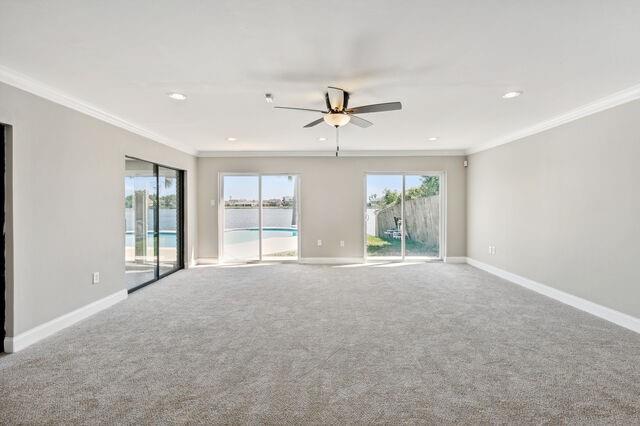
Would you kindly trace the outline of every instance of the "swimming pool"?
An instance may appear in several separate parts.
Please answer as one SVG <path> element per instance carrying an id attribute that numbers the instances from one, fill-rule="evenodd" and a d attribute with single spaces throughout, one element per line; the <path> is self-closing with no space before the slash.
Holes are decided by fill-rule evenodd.
<path id="1" fill-rule="evenodd" d="M 161 248 L 175 248 L 177 240 L 176 235 L 176 231 L 160 231 L 159 236 L 159 244 Z M 126 231 L 125 247 L 133 247 L 135 244 L 135 237 L 133 231 Z M 147 234 L 147 247 L 153 247 L 154 243 L 153 232 L 149 231 Z"/>
<path id="2" fill-rule="evenodd" d="M 239 229 L 229 229 L 224 231 L 224 240 L 226 244 L 236 244 L 255 241 L 259 240 L 259 232 L 258 228 L 243 228 Z M 269 228 L 263 228 L 263 239 L 280 238 L 286 238 L 297 237 L 298 233 L 298 228 L 283 228 L 271 227 Z"/>

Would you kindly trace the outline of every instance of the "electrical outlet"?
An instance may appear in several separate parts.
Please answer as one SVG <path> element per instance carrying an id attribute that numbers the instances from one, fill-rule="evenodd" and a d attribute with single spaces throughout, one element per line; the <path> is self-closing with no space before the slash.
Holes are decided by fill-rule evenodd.
<path id="1" fill-rule="evenodd" d="M 340 240 L 340 247 L 345 247 L 345 242 L 344 240 Z"/>
<path id="2" fill-rule="evenodd" d="M 322 246 L 322 240 L 318 239 L 320 240 L 317 240 L 317 246 Z"/>
<path id="3" fill-rule="evenodd" d="M 92 284 L 98 284 L 100 281 L 100 273 L 98 272 L 93 272 L 92 277 Z"/>

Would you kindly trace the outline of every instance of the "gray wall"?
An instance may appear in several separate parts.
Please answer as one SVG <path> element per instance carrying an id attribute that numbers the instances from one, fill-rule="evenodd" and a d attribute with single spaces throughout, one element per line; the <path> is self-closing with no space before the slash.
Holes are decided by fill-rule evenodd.
<path id="1" fill-rule="evenodd" d="M 0 122 L 13 125 L 12 153 L 13 179 L 13 265 L 13 293 L 8 295 L 13 301 L 13 315 L 7 322 L 8 336 L 13 336 L 125 288 L 124 273 L 124 156 L 129 155 L 186 170 L 187 212 L 187 258 L 195 257 L 196 237 L 196 161 L 194 157 L 4 84 L 0 83 Z M 100 271 L 101 283 L 97 285 L 90 284 L 92 271 Z"/>
<path id="2" fill-rule="evenodd" d="M 412 171 L 416 172 L 443 171 L 447 172 L 447 192 L 448 206 L 447 229 L 447 256 L 466 256 L 466 183 L 463 163 L 464 157 L 443 157 L 363 157 L 239 158 L 198 158 L 198 226 L 199 230 L 198 255 L 203 258 L 216 258 L 218 254 L 218 205 L 211 207 L 211 200 L 218 202 L 218 176 L 220 172 L 287 173 L 299 173 L 301 177 L 300 195 L 301 203 L 301 233 L 302 239 L 301 258 L 324 257 L 362 257 L 364 249 L 363 207 L 364 199 L 364 176 L 366 171 Z M 317 239 L 323 239 L 323 247 L 316 246 Z M 339 247 L 339 240 L 345 240 L 345 247 Z"/>
<path id="3" fill-rule="evenodd" d="M 472 258 L 636 317 L 640 317 L 640 269 L 637 265 L 640 239 L 640 168 L 637 163 L 640 158 L 640 100 L 587 117 L 521 140 L 470 156 L 467 180 L 468 256 Z M 496 255 L 488 255 L 488 245 L 496 245 Z"/>

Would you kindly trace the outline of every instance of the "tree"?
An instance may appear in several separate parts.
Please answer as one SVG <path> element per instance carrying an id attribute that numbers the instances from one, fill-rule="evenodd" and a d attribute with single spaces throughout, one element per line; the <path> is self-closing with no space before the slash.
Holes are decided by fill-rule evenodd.
<path id="1" fill-rule="evenodd" d="M 406 199 L 414 199 L 433 196 L 439 194 L 439 187 L 440 185 L 438 176 L 422 176 L 420 186 L 408 189 L 406 192 Z"/>
<path id="2" fill-rule="evenodd" d="M 406 190 L 406 200 L 428 197 L 438 195 L 440 185 L 439 176 L 421 176 L 420 185 Z M 378 194 L 371 194 L 368 198 L 368 205 L 374 207 L 382 208 L 395 205 L 400 203 L 401 197 L 400 191 L 385 188 L 383 191 L 383 195 L 379 197 Z"/>
<path id="3" fill-rule="evenodd" d="M 400 202 L 401 197 L 399 192 L 395 190 L 391 190 L 387 188 L 385 188 L 383 192 L 384 192 L 383 199 L 382 197 L 383 205 L 384 207 L 389 206 L 397 204 Z"/>
<path id="4" fill-rule="evenodd" d="M 168 194 L 170 195 L 161 196 L 160 199 L 160 208 L 169 209 L 173 209 L 177 208 L 177 203 L 176 194 Z"/>

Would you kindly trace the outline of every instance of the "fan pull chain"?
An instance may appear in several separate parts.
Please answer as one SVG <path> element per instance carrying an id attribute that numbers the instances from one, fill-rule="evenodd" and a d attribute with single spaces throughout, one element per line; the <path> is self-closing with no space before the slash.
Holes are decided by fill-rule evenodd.
<path id="1" fill-rule="evenodd" d="M 338 126 L 334 126 L 336 127 L 336 152 L 335 156 L 338 157 L 339 155 L 339 128 Z"/>

